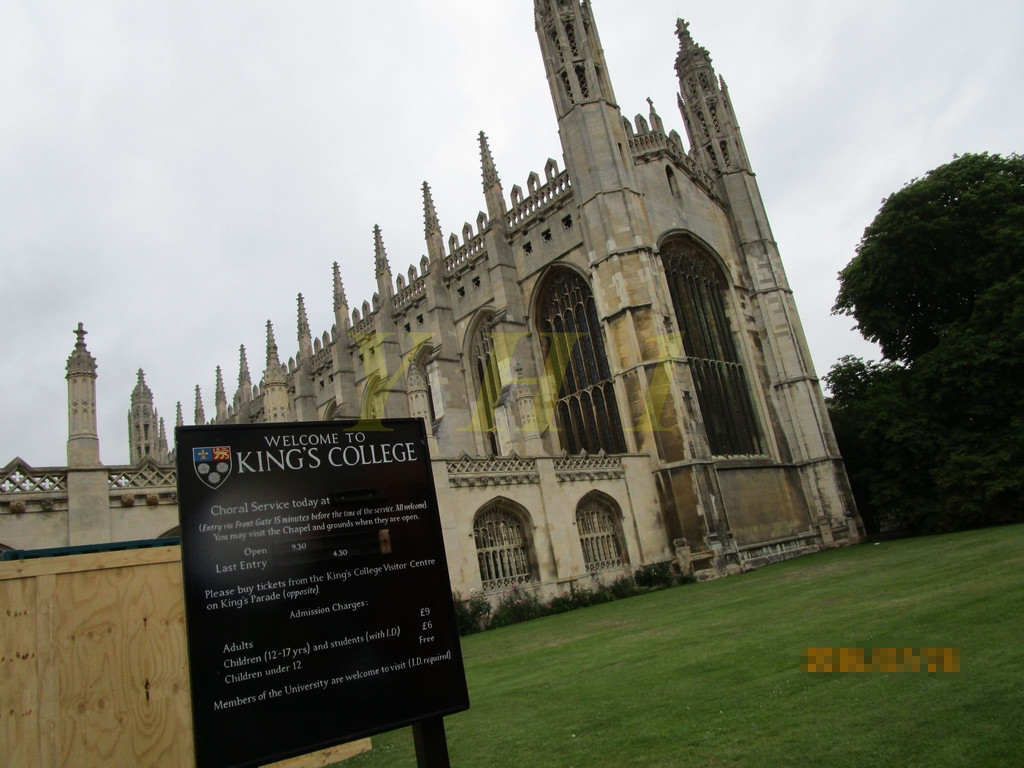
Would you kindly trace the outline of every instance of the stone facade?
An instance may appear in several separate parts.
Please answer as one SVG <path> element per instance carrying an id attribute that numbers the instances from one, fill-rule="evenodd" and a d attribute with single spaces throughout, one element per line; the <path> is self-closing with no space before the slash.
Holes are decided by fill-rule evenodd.
<path id="1" fill-rule="evenodd" d="M 677 24 L 679 99 L 689 150 L 676 131 L 667 131 L 653 105 L 632 120 L 624 117 L 616 99 L 588 0 L 535 0 L 536 28 L 560 131 L 565 169 L 552 160 L 506 195 L 485 135 L 479 134 L 485 212 L 445 241 L 427 183 L 423 187 L 426 257 L 394 276 L 379 227 L 372 232 L 377 292 L 360 306 L 350 307 L 337 263 L 333 273 L 335 325 L 317 337 L 311 334 L 301 294 L 298 298 L 298 351 L 284 364 L 269 322 L 265 369 L 254 383 L 243 346 L 236 390 L 229 401 L 220 368 L 209 421 L 197 386 L 194 423 L 248 423 L 341 418 L 420 417 L 426 423 L 454 588 L 493 593 L 520 582 L 550 593 L 596 573 L 608 579 L 645 564 L 673 559 L 702 576 L 724 575 L 826 547 L 860 541 L 862 533 L 794 302 L 725 84 L 682 20 Z M 0 475 L 0 543 L 22 548 L 153 537 L 174 532 L 177 514 L 171 453 L 141 370 L 129 413 L 131 467 L 102 467 L 95 430 L 95 368 L 81 328 L 69 365 L 69 467 L 34 469 L 15 459 Z"/>

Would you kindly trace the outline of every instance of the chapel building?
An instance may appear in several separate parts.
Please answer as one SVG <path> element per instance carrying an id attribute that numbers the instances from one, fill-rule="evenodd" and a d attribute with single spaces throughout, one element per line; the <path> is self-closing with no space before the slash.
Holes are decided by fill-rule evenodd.
<path id="1" fill-rule="evenodd" d="M 479 136 L 485 211 L 445 240 L 427 183 L 422 187 L 427 256 L 403 273 L 393 273 L 379 227 L 372 234 L 377 292 L 359 306 L 350 306 L 337 263 L 333 269 L 334 327 L 314 336 L 298 296 L 297 351 L 284 363 L 269 321 L 264 369 L 254 379 L 243 346 L 236 387 L 230 398 L 219 367 L 210 415 L 196 387 L 194 423 L 234 424 L 350 418 L 418 417 L 426 426 L 454 590 L 494 594 L 518 583 L 550 595 L 593 577 L 609 580 L 647 564 L 670 560 L 701 578 L 740 572 L 772 561 L 859 541 L 863 535 L 804 334 L 726 85 L 683 21 L 677 22 L 679 105 L 688 141 L 666 127 L 653 107 L 631 120 L 619 108 L 589 0 L 535 0 L 536 28 L 562 144 L 564 169 L 553 159 L 506 193 L 484 133 Z M 141 369 L 128 414 L 131 467 L 100 465 L 95 419 L 95 367 L 80 325 L 75 350 L 68 361 L 69 415 L 68 467 L 36 470 L 17 458 L 0 473 L 0 542 L 16 549 L 174 535 L 177 515 L 172 452 Z"/>

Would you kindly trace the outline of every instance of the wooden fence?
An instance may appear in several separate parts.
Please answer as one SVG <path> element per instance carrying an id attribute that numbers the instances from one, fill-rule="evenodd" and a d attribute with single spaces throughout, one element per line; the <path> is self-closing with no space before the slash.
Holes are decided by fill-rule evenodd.
<path id="1" fill-rule="evenodd" d="M 194 761 L 179 547 L 162 547 L 5 562 L 0 565 L 0 765 L 21 768 L 107 768 L 155 766 L 174 768 L 193 768 Z M 280 768 L 314 768 L 370 749 L 369 738 L 282 763 Z"/>

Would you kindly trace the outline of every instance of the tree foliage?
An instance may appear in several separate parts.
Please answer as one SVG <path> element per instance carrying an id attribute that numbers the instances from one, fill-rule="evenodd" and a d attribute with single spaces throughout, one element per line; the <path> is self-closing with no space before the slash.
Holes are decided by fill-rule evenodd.
<path id="1" fill-rule="evenodd" d="M 879 343 L 884 361 L 875 364 L 852 357 L 842 358 L 825 377 L 832 394 L 830 412 L 866 524 L 871 528 L 882 516 L 898 519 L 915 531 L 937 531 L 1024 520 L 1024 264 L 1024 157 L 980 154 L 962 156 L 912 182 L 883 201 L 881 210 L 864 234 L 854 259 L 840 274 L 841 289 L 833 312 L 852 315 L 865 338 Z"/>

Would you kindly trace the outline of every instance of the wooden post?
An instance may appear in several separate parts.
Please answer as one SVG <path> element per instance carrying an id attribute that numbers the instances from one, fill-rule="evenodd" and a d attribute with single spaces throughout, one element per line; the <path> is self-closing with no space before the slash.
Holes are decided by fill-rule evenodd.
<path id="1" fill-rule="evenodd" d="M 415 723 L 412 728 L 418 768 L 450 768 L 443 717 L 438 716 Z"/>

